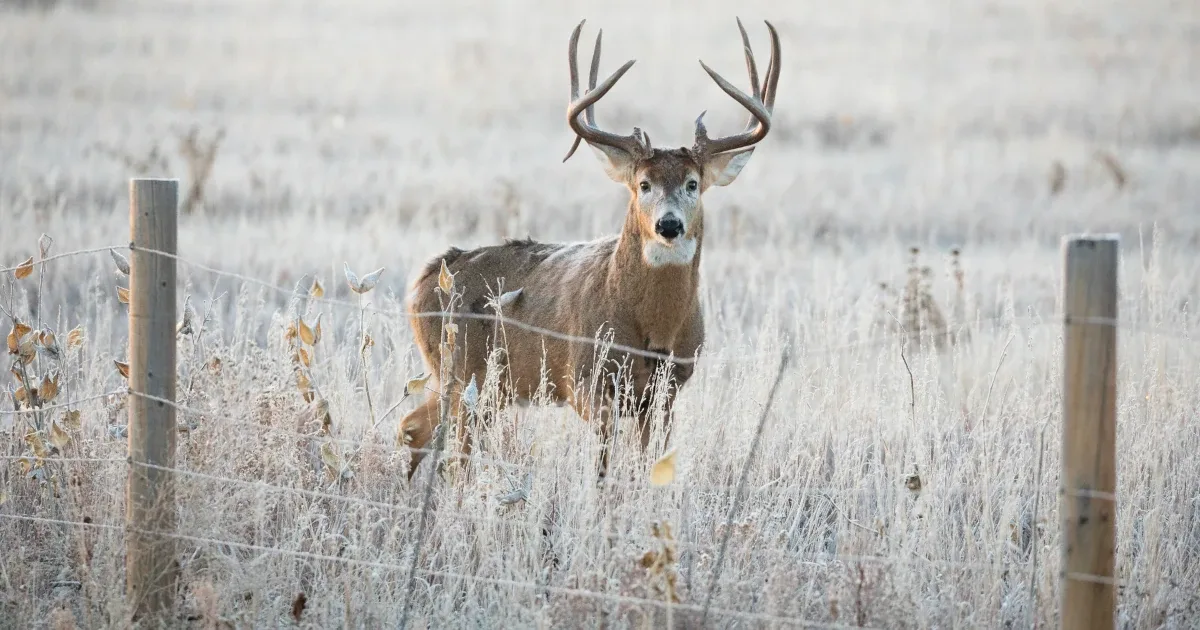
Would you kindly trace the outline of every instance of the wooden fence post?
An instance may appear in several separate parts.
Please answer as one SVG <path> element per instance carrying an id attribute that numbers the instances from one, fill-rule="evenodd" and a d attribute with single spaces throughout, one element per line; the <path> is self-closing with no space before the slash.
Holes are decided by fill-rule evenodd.
<path id="1" fill-rule="evenodd" d="M 1065 260 L 1064 319 L 1064 367 L 1061 502 L 1060 506 L 1062 522 L 1061 627 L 1065 629 L 1115 628 L 1116 604 L 1115 555 L 1116 531 L 1116 399 L 1119 236 L 1114 235 L 1071 236 L 1064 239 Z"/>
<path id="2" fill-rule="evenodd" d="M 173 609 L 179 570 L 174 539 L 146 532 L 174 532 L 177 518 L 172 473 L 138 465 L 147 464 L 170 468 L 175 465 L 176 415 L 173 405 L 131 394 L 129 398 L 127 499 L 126 508 L 126 596 L 135 620 L 149 620 L 151 625 L 168 624 Z M 178 179 L 130 179 L 130 219 L 131 241 L 129 309 L 129 390 L 174 402 L 176 389 L 176 260 L 146 251 L 156 250 L 172 254 L 177 253 L 177 219 Z"/>

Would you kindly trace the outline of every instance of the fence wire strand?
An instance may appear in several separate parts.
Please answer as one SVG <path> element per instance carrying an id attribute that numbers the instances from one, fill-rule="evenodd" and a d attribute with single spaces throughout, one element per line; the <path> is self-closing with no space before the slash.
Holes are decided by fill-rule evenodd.
<path id="1" fill-rule="evenodd" d="M 401 564 L 336 556 L 176 533 L 140 529 L 108 523 L 92 523 L 23 515 L 0 513 L 0 518 L 44 524 L 127 532 L 150 536 L 158 536 L 203 545 L 232 547 L 250 551 L 295 557 L 302 559 L 368 567 L 404 573 L 408 569 Z M 696 612 L 705 610 L 699 605 L 667 602 L 663 600 L 604 593 L 590 590 L 499 578 L 494 578 L 448 571 L 418 568 L 418 572 L 425 576 L 459 580 L 490 585 L 544 591 L 561 595 L 587 598 L 632 605 Z M 846 630 L 865 628 L 870 630 L 870 626 L 852 626 L 812 621 L 804 619 L 713 607 L 709 611 L 718 615 L 753 621 L 783 623 L 819 629 Z"/>
<path id="2" fill-rule="evenodd" d="M 497 314 L 453 312 L 408 312 L 324 297 L 317 297 L 238 273 L 226 271 L 173 254 L 128 244 L 75 250 L 33 260 L 34 267 L 59 259 L 125 249 L 130 249 L 169 258 L 193 268 L 258 286 L 291 298 L 388 317 L 396 321 L 444 317 L 485 320 L 570 343 L 589 344 L 606 350 L 689 365 L 707 357 L 682 357 L 609 342 L 599 337 L 585 337 L 556 331 Z M 749 620 L 794 624 L 817 628 L 845 628 L 850 626 L 709 607 L 718 572 L 714 573 L 711 593 L 704 606 L 679 604 L 564 587 L 417 568 L 422 575 L 528 589 L 643 606 L 668 607 L 705 614 L 712 613 Z M 52 457 L 36 459 L 44 462 L 73 463 L 126 463 L 219 483 L 238 484 L 263 490 L 353 503 L 383 509 L 418 514 L 420 509 L 361 498 L 251 481 L 130 461 L 126 458 L 84 457 Z M 119 395 L 138 396 L 173 406 L 177 411 L 201 417 L 220 417 L 235 424 L 291 435 L 298 438 L 393 451 L 400 449 L 367 441 L 301 433 L 237 419 L 187 407 L 176 402 L 130 390 L 109 392 L 31 409 L 0 410 L 0 416 L 38 413 L 69 408 Z M 1128 331 L 1195 343 L 1188 330 L 1178 333 L 1111 318 L 1015 317 L 999 316 L 977 319 L 970 325 L 960 325 L 959 329 L 980 329 L 983 322 L 999 322 L 1010 327 L 1024 324 L 1033 326 L 1085 324 L 1107 325 Z M 222 545 L 312 560 L 355 564 L 396 571 L 409 570 L 404 565 L 346 558 L 182 534 L 133 530 L 145 534 L 163 536 L 205 545 Z M 800 562 L 848 561 L 911 564 L 996 570 L 998 563 L 971 563 L 918 558 L 910 560 L 895 557 L 827 554 L 807 556 L 785 552 L 781 554 Z M 818 348 L 800 348 L 795 354 L 804 357 L 824 356 L 859 349 L 880 348 L 912 338 L 914 334 L 903 332 L 880 339 Z M 0 513 L 3 519 L 130 532 L 130 528 L 111 524 L 78 522 L 23 515 Z M 450 454 L 483 465 L 503 466 L 510 469 L 552 471 L 472 455 Z M 1063 578 L 1119 586 L 1122 581 L 1111 577 L 1066 572 Z M 729 356 L 711 355 L 708 360 L 729 362 L 780 355 L 778 351 Z M 1115 494 L 1060 488 L 1060 494 L 1115 500 Z M 455 518 L 463 517 L 491 524 L 529 524 L 456 512 Z M 683 543 L 684 550 L 711 552 L 711 548 L 693 543 Z M 30 265 L 22 264 L 0 268 L 0 272 L 14 272 Z M 627 540 L 654 541 L 651 536 L 623 535 Z M 17 461 L 28 456 L 3 456 L 0 461 Z M 830 489 L 804 489 L 800 492 L 821 494 Z M 705 491 L 705 486 L 688 486 L 688 491 Z M 577 531 L 602 535 L 600 529 Z M 722 486 L 717 491 L 728 493 L 733 487 Z M 1021 568 L 1005 566 L 1006 570 Z"/>

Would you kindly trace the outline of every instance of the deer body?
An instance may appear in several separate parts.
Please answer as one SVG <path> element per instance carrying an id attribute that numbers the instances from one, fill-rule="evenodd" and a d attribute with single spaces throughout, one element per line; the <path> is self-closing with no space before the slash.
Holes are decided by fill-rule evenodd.
<path id="1" fill-rule="evenodd" d="M 539 396 L 573 407 L 582 418 L 599 420 L 602 439 L 600 475 L 606 474 L 613 415 L 637 415 L 643 451 L 651 437 L 651 401 L 662 376 L 667 439 L 676 390 L 690 379 L 704 336 L 704 319 L 699 300 L 699 271 L 704 231 L 702 194 L 708 187 L 732 183 L 767 130 L 778 76 L 778 39 L 772 27 L 772 61 L 761 91 L 745 31 L 741 30 L 754 91 L 753 100 L 704 66 L 720 87 L 752 112 L 745 133 L 711 141 L 698 118 L 695 147 L 674 149 L 652 148 L 648 136 L 636 128 L 632 136 L 618 136 L 595 128 L 592 107 L 634 63 L 630 61 L 596 88 L 600 43 L 598 35 L 587 95 L 579 97 L 575 53 L 581 22 L 572 35 L 569 54 L 572 94 L 567 121 L 578 136 L 567 157 L 586 139 L 611 179 L 628 187 L 631 198 L 621 233 L 581 243 L 553 244 L 520 239 L 466 251 L 454 247 L 430 261 L 413 282 L 406 305 L 413 314 L 446 310 L 446 296 L 441 294 L 437 282 L 443 262 L 454 278 L 455 298 L 449 319 L 457 329 L 446 389 L 455 407 L 466 383 L 484 384 L 490 357 L 505 371 L 499 381 L 502 400 L 531 401 Z M 439 420 L 439 399 L 432 396 L 401 421 L 399 440 L 416 450 L 426 447 Z M 442 318 L 411 317 L 418 349 L 435 376 L 443 373 L 441 346 L 448 337 Z M 614 347 L 605 352 L 596 344 L 544 335 L 490 316 L 494 315 L 560 334 L 647 351 L 658 356 L 644 356 Z M 517 296 L 498 307 L 496 298 L 505 293 Z M 409 476 L 423 457 L 414 451 Z"/>

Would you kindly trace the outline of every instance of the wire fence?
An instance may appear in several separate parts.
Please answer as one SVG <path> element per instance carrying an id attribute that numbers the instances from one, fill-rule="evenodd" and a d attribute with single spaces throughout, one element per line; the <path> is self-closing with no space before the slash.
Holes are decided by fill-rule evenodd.
<path id="1" fill-rule="evenodd" d="M 682 553 L 716 554 L 718 558 L 704 606 L 627 596 L 527 581 L 520 581 L 420 568 L 415 556 L 411 565 L 341 557 L 170 532 L 135 530 L 139 533 L 167 537 L 200 545 L 220 545 L 314 561 L 361 565 L 382 569 L 420 575 L 635 605 L 724 616 L 738 619 L 821 628 L 856 627 L 714 607 L 712 601 L 732 529 L 745 496 L 747 472 L 753 464 L 771 407 L 768 399 L 738 484 L 713 485 L 685 482 L 678 486 L 682 491 L 719 493 L 731 497 L 720 542 L 715 545 L 686 541 L 675 542 Z M 221 420 L 221 425 L 277 433 L 295 439 L 391 452 L 421 452 L 504 469 L 552 477 L 561 473 L 558 469 L 516 463 L 476 454 L 442 453 L 442 449 L 414 449 L 368 440 L 290 430 L 190 406 L 128 388 L 80 397 L 68 397 L 68 401 L 33 408 L 0 410 L 0 417 L 71 409 L 93 402 L 135 397 L 171 406 L 182 415 Z M 161 256 L 196 269 L 251 284 L 290 297 L 359 312 L 367 312 L 401 321 L 420 318 L 471 318 L 491 321 L 570 343 L 587 344 L 632 355 L 684 364 L 704 360 L 703 356 L 680 357 L 543 328 L 500 314 L 456 312 L 409 312 L 313 295 L 191 261 L 179 255 L 142 248 L 138 250 Z M 177 478 L 241 487 L 261 492 L 281 493 L 418 516 L 424 522 L 431 508 L 428 503 L 420 508 L 344 494 L 275 484 L 121 458 L 54 455 L 34 458 L 42 464 L 122 464 L 138 469 L 169 473 Z M 883 556 L 828 553 L 811 554 L 767 547 L 753 550 L 756 555 L 803 563 L 871 563 L 991 572 L 1035 573 L 1036 565 L 1020 565 L 1002 557 L 990 562 L 968 562 L 926 557 L 917 553 Z M 1134 322 L 1102 318 L 1075 319 L 997 316 L 977 319 L 964 328 L 977 329 L 986 323 L 1034 327 L 1075 323 L 1106 325 L 1194 344 L 1190 331 L 1169 332 Z M 899 484 L 889 488 L 802 487 L 789 489 L 799 494 L 828 500 L 840 516 L 856 526 L 869 529 L 842 512 L 834 497 L 891 491 L 902 497 L 905 488 Z M 581 537 L 597 537 L 637 545 L 655 544 L 659 539 L 647 534 L 614 531 L 599 522 L 595 527 L 554 526 Z M 853 350 L 880 349 L 912 337 L 903 333 L 860 342 L 802 349 L 805 358 L 829 356 Z M 507 518 L 459 511 L 447 512 L 440 507 L 436 510 L 454 519 L 500 528 L 542 528 L 542 523 L 519 517 Z M 129 532 L 126 524 L 82 522 L 0 512 L 1 520 Z M 33 260 L 32 266 L 59 259 L 132 248 L 128 245 L 84 249 Z M 997 491 L 995 483 L 958 483 L 941 486 L 938 491 Z M 1065 579 L 1120 584 L 1120 579 L 1068 572 Z M 718 357 L 722 361 L 758 360 L 781 353 L 760 353 Z M 629 490 L 656 491 L 645 484 L 608 480 L 610 486 Z M 1020 491 L 1042 492 L 1040 472 L 1036 484 L 1021 484 Z M 0 461 L 31 461 L 29 455 L 0 455 Z M 1066 495 L 1082 496 L 1091 491 L 1061 488 Z M 0 269 L 4 273 L 30 268 L 30 263 Z M 431 489 L 439 477 L 429 475 L 426 490 Z M 529 500 L 528 488 L 516 502 Z M 1109 493 L 1092 498 L 1115 500 Z M 413 596 L 410 588 L 405 601 Z"/>

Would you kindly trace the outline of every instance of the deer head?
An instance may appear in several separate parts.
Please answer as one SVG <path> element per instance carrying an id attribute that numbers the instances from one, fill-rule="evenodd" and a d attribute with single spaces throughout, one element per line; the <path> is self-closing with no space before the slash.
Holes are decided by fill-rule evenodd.
<path id="1" fill-rule="evenodd" d="M 695 122 L 695 142 L 691 148 L 666 149 L 653 147 L 647 133 L 635 126 L 631 135 L 623 136 L 599 129 L 595 123 L 594 104 L 607 93 L 635 62 L 630 60 L 597 86 L 602 31 L 598 32 L 590 69 L 588 92 L 580 98 L 577 62 L 577 46 L 583 20 L 574 30 L 570 38 L 568 56 L 572 97 L 567 112 L 568 124 L 577 135 L 564 161 L 570 158 L 583 140 L 591 147 L 611 179 L 626 186 L 631 194 L 627 227 L 634 226 L 641 241 L 643 259 L 651 267 L 691 264 L 699 246 L 703 222 L 702 194 L 712 186 L 724 186 L 732 183 L 752 156 L 755 145 L 768 134 L 780 71 L 780 45 L 777 31 L 766 21 L 771 37 L 771 56 L 762 86 L 747 34 L 739 18 L 738 25 L 741 36 L 753 94 L 748 97 L 701 61 L 701 65 L 721 89 L 749 111 L 750 117 L 742 134 L 713 139 L 708 137 L 701 113 Z"/>

